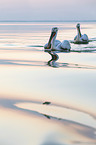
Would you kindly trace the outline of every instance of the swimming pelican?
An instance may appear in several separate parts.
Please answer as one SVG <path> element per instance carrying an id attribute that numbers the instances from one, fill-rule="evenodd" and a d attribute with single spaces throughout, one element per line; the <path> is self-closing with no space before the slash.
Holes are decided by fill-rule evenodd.
<path id="1" fill-rule="evenodd" d="M 65 50 L 66 51 L 70 51 L 71 47 L 69 41 L 68 40 L 64 40 L 62 43 L 58 40 L 55 40 L 57 35 L 58 29 L 59 28 L 56 27 L 52 28 L 51 37 L 50 35 L 49 42 L 46 44 L 45 44 L 44 48 L 47 50 L 48 49 L 60 51 Z"/>
<path id="2" fill-rule="evenodd" d="M 88 44 L 89 40 L 87 35 L 85 34 L 82 35 L 80 30 L 80 26 L 79 22 L 76 26 L 77 30 L 77 34 L 74 39 L 74 43 L 77 44 Z"/>

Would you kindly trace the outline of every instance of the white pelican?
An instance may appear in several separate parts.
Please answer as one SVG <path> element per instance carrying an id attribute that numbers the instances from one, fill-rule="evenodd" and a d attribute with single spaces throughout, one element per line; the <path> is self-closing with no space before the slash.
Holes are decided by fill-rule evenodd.
<path id="1" fill-rule="evenodd" d="M 79 44 L 87 44 L 89 41 L 88 36 L 85 34 L 82 35 L 80 30 L 80 26 L 79 22 L 76 26 L 77 30 L 77 34 L 74 39 L 74 43 Z"/>
<path id="2" fill-rule="evenodd" d="M 59 28 L 56 27 L 52 28 L 51 37 L 50 35 L 49 42 L 47 44 L 46 43 L 44 47 L 47 51 L 47 49 L 60 51 L 65 50 L 66 51 L 70 51 L 71 47 L 69 41 L 68 40 L 64 40 L 62 43 L 58 40 L 55 40 L 57 35 L 58 29 Z"/>

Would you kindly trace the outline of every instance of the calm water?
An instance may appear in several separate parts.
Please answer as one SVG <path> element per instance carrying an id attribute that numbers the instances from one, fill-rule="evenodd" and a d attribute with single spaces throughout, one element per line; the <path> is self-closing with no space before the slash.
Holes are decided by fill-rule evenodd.
<path id="1" fill-rule="evenodd" d="M 51 28 L 55 26 L 59 27 L 59 30 L 57 38 L 61 41 L 65 39 L 72 41 L 76 34 L 75 23 L 67 23 L 61 22 L 55 23 L 41 22 L 31 22 L 29 23 L 0 23 L 0 145 L 96 145 L 96 23 L 81 23 L 82 33 L 88 34 L 90 40 L 91 40 L 89 44 L 85 45 L 78 45 L 71 43 L 71 52 L 67 53 L 61 52 L 55 52 L 58 58 L 56 61 L 51 59 L 51 55 L 47 52 L 45 52 L 43 46 L 48 41 L 51 30 Z M 45 102 L 50 103 L 49 105 L 43 103 Z"/>

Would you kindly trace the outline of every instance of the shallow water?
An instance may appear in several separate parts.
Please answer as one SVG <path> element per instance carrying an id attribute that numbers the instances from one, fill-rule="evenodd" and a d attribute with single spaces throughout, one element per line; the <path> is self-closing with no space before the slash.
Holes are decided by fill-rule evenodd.
<path id="1" fill-rule="evenodd" d="M 82 33 L 88 34 L 90 40 L 89 44 L 85 45 L 79 45 L 71 43 L 71 50 L 69 53 L 65 52 L 55 52 L 58 60 L 52 60 L 52 56 L 47 52 L 45 52 L 43 46 L 48 41 L 51 30 L 51 28 L 55 26 L 59 27 L 59 30 L 57 38 L 61 41 L 65 40 L 64 39 L 72 41 L 76 35 L 76 31 L 75 27 L 76 23 L 59 22 L 55 23 L 43 22 L 32 22 L 28 23 L 0 23 L 0 145 L 56 145 L 96 145 L 96 78 L 96 23 L 81 23 Z M 49 105 L 47 104 L 49 101 Z"/>

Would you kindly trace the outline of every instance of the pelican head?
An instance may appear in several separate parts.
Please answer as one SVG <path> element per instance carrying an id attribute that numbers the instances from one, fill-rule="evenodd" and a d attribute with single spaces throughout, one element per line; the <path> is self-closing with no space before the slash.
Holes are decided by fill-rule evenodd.
<path id="1" fill-rule="evenodd" d="M 77 29 L 78 34 L 78 38 L 81 37 L 80 25 L 80 23 L 77 23 L 76 27 Z"/>
<path id="2" fill-rule="evenodd" d="M 80 24 L 79 22 L 76 26 L 79 30 L 80 28 Z"/>
<path id="3" fill-rule="evenodd" d="M 55 37 L 56 38 L 58 30 L 58 28 L 57 27 L 53 27 L 52 29 L 51 36 L 51 40 Z"/>
<path id="4" fill-rule="evenodd" d="M 56 33 L 58 30 L 58 28 L 57 27 L 53 27 L 52 30 L 52 32 Z"/>

